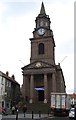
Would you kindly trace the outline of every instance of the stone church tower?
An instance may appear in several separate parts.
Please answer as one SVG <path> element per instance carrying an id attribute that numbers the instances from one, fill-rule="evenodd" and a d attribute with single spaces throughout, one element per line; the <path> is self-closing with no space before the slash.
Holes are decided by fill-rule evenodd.
<path id="1" fill-rule="evenodd" d="M 57 92 L 64 93 L 65 91 L 65 83 L 63 73 L 59 63 L 57 66 L 55 63 L 55 43 L 53 35 L 53 31 L 50 28 L 50 23 L 51 23 L 50 19 L 48 15 L 46 15 L 45 8 L 43 2 L 42 3 L 40 13 L 36 18 L 35 23 L 36 21 L 36 26 L 33 32 L 33 38 L 30 38 L 31 44 L 31 51 L 30 64 L 27 65 L 22 68 L 23 78 L 23 95 L 26 102 L 32 103 L 36 102 L 41 101 L 45 103 L 49 102 L 50 100 L 50 93 L 53 92 Z"/>

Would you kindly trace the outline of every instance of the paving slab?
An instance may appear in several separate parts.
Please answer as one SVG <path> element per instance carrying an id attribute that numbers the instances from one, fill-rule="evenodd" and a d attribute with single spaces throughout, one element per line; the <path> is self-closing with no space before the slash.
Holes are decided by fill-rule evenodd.
<path id="1" fill-rule="evenodd" d="M 18 118 L 20 118 L 28 118 L 33 119 L 31 118 L 39 120 L 38 119 L 49 117 L 48 116 L 47 114 L 41 114 L 39 117 L 39 114 L 34 114 L 32 117 L 32 114 L 26 114 L 26 116 L 24 117 L 24 114 L 22 113 L 20 114 L 18 114 Z M 16 115 L 2 115 L 2 118 L 16 118 Z"/>

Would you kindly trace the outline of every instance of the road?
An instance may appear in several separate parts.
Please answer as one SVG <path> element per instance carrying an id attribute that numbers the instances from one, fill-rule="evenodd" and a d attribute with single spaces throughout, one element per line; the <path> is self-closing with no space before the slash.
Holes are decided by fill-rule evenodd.
<path id="1" fill-rule="evenodd" d="M 46 120 L 69 120 L 69 117 L 51 117 Z"/>
<path id="2" fill-rule="evenodd" d="M 38 118 L 39 119 L 35 118 L 37 119 L 25 118 L 18 118 L 18 120 L 69 120 L 69 118 L 67 117 L 50 117 L 48 118 L 40 118 L 42 119 Z M 1 120 L 10 120 L 10 118 L 4 118 Z M 11 118 L 11 120 L 16 120 L 16 118 Z"/>
<path id="3" fill-rule="evenodd" d="M 23 113 L 19 114 L 21 113 L 18 114 L 18 119 L 16 119 L 16 115 L 5 115 L 7 116 L 3 115 L 2 118 L 2 120 L 69 120 L 69 117 L 57 117 L 50 114 L 49 116 L 46 114 L 41 114 L 41 116 L 38 115 L 40 114 L 34 114 L 32 119 L 32 114 L 26 114 L 26 115 L 25 119 Z M 1 119 L 0 118 L 0 120 L 1 120 Z"/>

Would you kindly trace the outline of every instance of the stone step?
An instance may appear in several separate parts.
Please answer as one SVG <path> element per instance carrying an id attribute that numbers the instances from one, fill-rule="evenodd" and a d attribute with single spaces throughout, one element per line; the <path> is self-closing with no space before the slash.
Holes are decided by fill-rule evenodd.
<path id="1" fill-rule="evenodd" d="M 30 104 L 27 104 L 27 113 L 33 113 L 31 112 L 39 114 L 38 113 L 40 112 L 42 114 L 46 114 L 50 113 L 50 104 L 48 102 L 47 104 L 41 103 L 34 103 Z"/>

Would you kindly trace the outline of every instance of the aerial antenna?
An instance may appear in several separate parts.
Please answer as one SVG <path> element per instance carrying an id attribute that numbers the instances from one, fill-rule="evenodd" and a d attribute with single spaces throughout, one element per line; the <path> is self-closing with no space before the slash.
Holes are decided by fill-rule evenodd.
<path id="1" fill-rule="evenodd" d="M 23 60 L 19 60 L 24 66 L 25 64 L 21 61 Z"/>
<path id="2" fill-rule="evenodd" d="M 67 56 L 65 56 L 60 63 L 60 64 L 65 60 Z"/>

